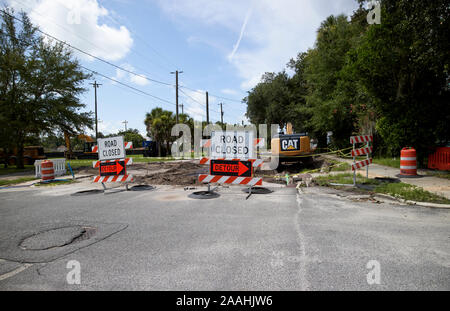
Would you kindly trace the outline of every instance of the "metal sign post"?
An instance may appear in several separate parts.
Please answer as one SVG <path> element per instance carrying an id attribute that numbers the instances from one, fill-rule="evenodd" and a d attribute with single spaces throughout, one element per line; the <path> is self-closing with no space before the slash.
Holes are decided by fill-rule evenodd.
<path id="1" fill-rule="evenodd" d="M 352 151 L 353 159 L 353 164 L 357 163 L 356 162 L 355 146 L 355 142 L 353 140 L 353 147 Z M 356 170 L 353 170 L 353 185 L 355 188 L 356 184 Z"/>

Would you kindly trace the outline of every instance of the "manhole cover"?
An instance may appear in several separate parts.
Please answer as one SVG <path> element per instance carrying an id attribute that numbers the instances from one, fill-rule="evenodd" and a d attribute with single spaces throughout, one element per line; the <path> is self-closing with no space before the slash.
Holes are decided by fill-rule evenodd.
<path id="1" fill-rule="evenodd" d="M 89 190 L 81 191 L 71 194 L 71 196 L 79 196 L 90 195 L 95 194 L 104 193 L 104 190 L 100 190 L 96 189 L 97 190 Z"/>
<path id="2" fill-rule="evenodd" d="M 199 192 L 194 192 L 188 195 L 188 197 L 195 199 L 211 199 L 216 198 L 220 196 L 221 195 L 216 192 L 210 191 L 197 191 Z"/>
<path id="3" fill-rule="evenodd" d="M 132 187 L 128 190 L 133 191 L 144 191 L 153 190 L 156 188 L 150 185 L 136 185 Z"/>
<path id="4" fill-rule="evenodd" d="M 27 238 L 23 240 L 20 244 L 20 248 L 27 250 L 46 250 L 58 247 L 62 247 L 70 244 L 76 242 L 84 240 L 89 238 L 96 233 L 94 228 L 88 228 L 80 226 L 72 226 L 70 227 L 58 228 L 45 231 L 38 233 Z"/>
<path id="5" fill-rule="evenodd" d="M 273 191 L 267 188 L 263 187 L 254 187 L 251 189 L 251 193 L 254 194 L 268 194 L 273 192 Z M 249 194 L 250 190 L 249 188 L 245 188 L 241 190 L 244 192 Z"/>

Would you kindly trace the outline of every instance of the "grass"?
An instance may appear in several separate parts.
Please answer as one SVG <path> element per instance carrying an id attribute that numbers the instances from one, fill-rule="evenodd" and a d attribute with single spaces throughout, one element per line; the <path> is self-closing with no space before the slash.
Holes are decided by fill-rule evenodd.
<path id="1" fill-rule="evenodd" d="M 401 199 L 422 202 L 427 202 L 443 204 L 450 204 L 450 200 L 425 190 L 416 186 L 404 183 L 383 183 L 377 180 L 366 178 L 359 174 L 357 174 L 356 182 L 359 184 L 370 185 L 375 185 L 373 192 L 378 193 L 387 194 Z M 342 174 L 320 176 L 314 179 L 319 186 L 334 186 L 330 184 L 353 184 L 353 173 L 344 173 Z"/>
<path id="2" fill-rule="evenodd" d="M 23 169 L 18 169 L 14 166 L 8 166 L 8 168 L 4 168 L 4 165 L 0 165 L 2 166 L 0 169 L 0 175 L 6 175 L 21 172 L 29 172 L 27 171 L 33 172 L 34 170 L 34 165 L 25 165 L 25 168 Z"/>
<path id="3" fill-rule="evenodd" d="M 320 176 L 315 178 L 315 181 L 321 186 L 329 186 L 331 182 L 332 183 L 341 184 L 353 184 L 353 174 L 351 173 L 341 173 L 343 174 L 330 175 Z M 356 178 L 356 182 L 359 184 L 378 184 L 379 182 L 375 180 L 366 178 L 361 175 L 362 174 L 357 174 Z"/>
<path id="4" fill-rule="evenodd" d="M 378 185 L 375 189 L 375 192 L 387 194 L 395 197 L 400 198 L 407 200 L 423 202 L 429 202 L 443 204 L 450 204 L 450 200 L 439 196 L 430 192 L 426 191 L 419 187 L 413 185 L 402 183 L 390 183 Z"/>
<path id="5" fill-rule="evenodd" d="M 159 162 L 172 161 L 176 159 L 170 157 L 143 157 L 143 155 L 130 155 L 126 157 L 133 158 L 133 162 L 138 163 Z M 4 175 L 8 175 L 16 173 L 27 172 L 33 173 L 35 169 L 34 165 L 25 165 L 25 169 L 19 169 L 14 166 L 8 166 L 8 168 L 4 168 L 4 165 L 0 165 L 0 176 Z M 72 169 L 77 169 L 81 167 L 92 167 L 92 163 L 96 159 L 84 159 L 80 160 L 66 160 L 66 167 L 68 171 L 67 163 L 70 163 Z M 50 160 L 56 158 L 49 158 Z"/>
<path id="6" fill-rule="evenodd" d="M 34 177 L 24 177 L 15 179 L 7 180 L 0 180 L 0 186 L 8 186 L 22 183 L 34 180 L 38 180 Z"/>
<path id="7" fill-rule="evenodd" d="M 330 170 L 331 171 L 347 171 L 351 169 L 351 165 L 349 163 L 345 162 L 341 162 L 334 160 L 326 160 L 331 163 Z"/>
<path id="8" fill-rule="evenodd" d="M 450 181 L 450 171 L 426 171 L 426 174 L 431 176 L 445 179 L 449 179 Z"/>
<path id="9" fill-rule="evenodd" d="M 386 157 L 384 158 L 373 158 L 373 163 L 377 164 L 391 167 L 396 168 L 400 168 L 400 158 L 390 158 Z"/>

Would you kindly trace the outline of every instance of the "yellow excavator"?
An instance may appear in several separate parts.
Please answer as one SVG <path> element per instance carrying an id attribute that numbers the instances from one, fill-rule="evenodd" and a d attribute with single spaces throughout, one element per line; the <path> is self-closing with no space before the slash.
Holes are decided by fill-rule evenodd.
<path id="1" fill-rule="evenodd" d="M 75 158 L 82 159 L 96 159 L 97 157 L 97 153 L 92 152 L 92 147 L 97 144 L 96 143 L 94 139 L 90 136 L 84 134 L 80 134 L 76 136 L 79 140 L 83 141 L 83 149 L 80 153 L 80 151 L 74 153 L 72 149 L 71 142 L 70 140 L 71 136 L 68 132 L 65 131 L 64 133 L 66 145 L 66 158 L 69 159 Z"/>
<path id="2" fill-rule="evenodd" d="M 286 130 L 286 134 L 282 133 L 278 134 L 278 137 L 272 138 L 271 143 L 271 152 L 272 156 L 278 156 L 280 164 L 284 162 L 302 162 L 309 165 L 312 161 L 312 156 L 315 149 L 311 147 L 311 143 L 310 138 L 307 134 L 303 133 L 294 133 L 293 128 L 291 123 L 287 123 Z"/>

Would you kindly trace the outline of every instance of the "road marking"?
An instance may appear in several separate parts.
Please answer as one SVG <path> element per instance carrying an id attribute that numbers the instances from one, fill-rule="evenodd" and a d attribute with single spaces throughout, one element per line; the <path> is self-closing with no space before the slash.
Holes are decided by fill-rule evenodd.
<path id="1" fill-rule="evenodd" d="M 300 215 L 302 211 L 302 203 L 303 201 L 298 190 L 297 189 L 296 200 L 298 205 L 298 209 L 295 218 L 295 227 L 297 234 L 300 251 L 300 258 L 299 263 L 300 265 L 299 272 L 301 291 L 305 291 L 309 289 L 309 284 L 307 278 L 307 269 L 306 265 L 307 263 L 307 259 L 305 245 L 306 241 L 304 236 L 300 228 Z"/>
<path id="2" fill-rule="evenodd" d="M 14 270 L 2 275 L 0 275 L 0 281 L 4 280 L 16 275 L 34 265 L 32 264 L 24 264 L 24 265 Z"/>

